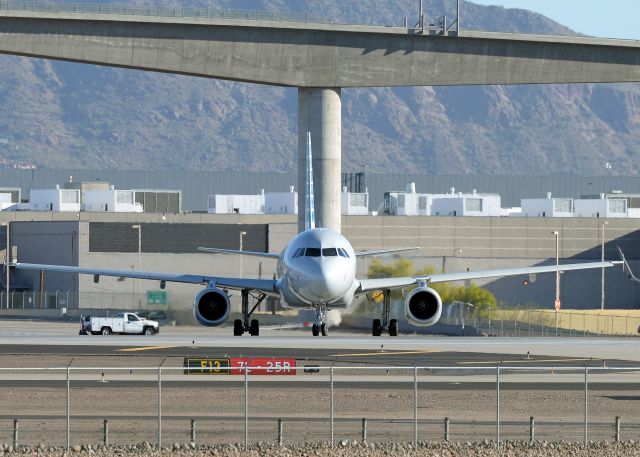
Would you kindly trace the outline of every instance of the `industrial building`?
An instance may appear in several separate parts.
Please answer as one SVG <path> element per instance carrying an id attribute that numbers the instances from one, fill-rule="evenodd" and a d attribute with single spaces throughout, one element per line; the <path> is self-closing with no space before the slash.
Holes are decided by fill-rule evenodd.
<path id="1" fill-rule="evenodd" d="M 449 193 L 431 194 L 420 194 L 416 192 L 416 186 L 414 182 L 407 184 L 405 192 L 385 192 L 384 201 L 384 214 L 395 216 L 499 216 L 508 215 L 501 207 L 501 196 L 496 194 L 479 194 L 474 188 L 471 194 L 456 193 L 455 188 L 451 188 Z"/>
<path id="2" fill-rule="evenodd" d="M 257 195 L 208 195 L 208 212 L 212 214 L 285 214 L 298 215 L 298 194 L 291 185 L 288 192 L 265 192 L 262 188 Z M 346 215 L 368 215 L 368 192 L 361 193 L 349 192 L 347 187 L 345 186 L 341 195 L 341 214 Z"/>
<path id="3" fill-rule="evenodd" d="M 10 222 L 11 259 L 23 262 L 63 264 L 92 267 L 263 278 L 272 277 L 275 272 L 275 260 L 198 252 L 196 247 L 203 246 L 278 253 L 297 232 L 296 215 L 238 215 L 194 214 L 160 215 L 141 213 L 84 213 L 81 220 L 73 213 L 16 213 L 0 213 L 0 224 Z M 448 272 L 546 264 L 555 262 L 556 248 L 554 231 L 559 233 L 558 256 L 564 262 L 599 260 L 603 233 L 605 242 L 605 259 L 617 259 L 616 245 L 624 250 L 633 268 L 640 270 L 640 227 L 635 219 L 569 218 L 525 218 L 444 216 L 434 217 L 343 216 L 343 232 L 357 250 L 418 246 L 419 250 L 402 253 L 419 269 L 429 266 L 436 271 Z M 91 309 L 163 309 L 189 322 L 193 298 L 203 286 L 167 283 L 164 290 L 158 282 L 104 277 L 96 284 L 92 277 L 50 272 L 16 271 L 11 270 L 10 299 L 0 293 L 0 306 L 44 308 L 62 307 Z M 474 281 L 494 292 L 502 306 L 552 307 L 555 294 L 555 275 L 547 273 L 524 283 L 522 277 L 501 278 Z M 570 272 L 562 275 L 561 297 L 564 308 L 598 308 L 600 303 L 600 269 L 586 272 Z M 606 269 L 606 303 L 613 308 L 640 308 L 640 287 L 629 281 L 620 268 Z M 360 259 L 358 263 L 358 277 L 365 277 L 371 259 Z M 238 309 L 238 294 L 232 296 L 232 305 Z M 607 222 L 606 233 L 602 231 L 602 222 Z M 5 235 L 0 226 L 0 240 Z M 391 256 L 382 261 L 393 261 Z"/>
<path id="4" fill-rule="evenodd" d="M 112 184 L 117 189 L 136 189 L 136 199 L 142 196 L 140 189 L 179 189 L 180 209 L 176 210 L 176 194 L 164 195 L 171 203 L 165 206 L 160 198 L 156 206 L 158 211 L 152 210 L 152 201 L 136 201 L 143 204 L 145 212 L 173 213 L 182 211 L 193 212 L 207 212 L 207 195 L 226 194 L 247 194 L 262 189 L 272 192 L 288 192 L 290 185 L 297 180 L 295 173 L 234 171 L 194 171 L 174 170 L 170 171 L 142 170 L 38 169 L 31 170 L 0 169 L 0 185 L 20 190 L 16 204 L 22 198 L 29 198 L 30 189 L 52 189 L 56 184 L 67 182 L 71 174 L 74 182 L 103 182 Z M 628 176 L 498 176 L 371 173 L 367 167 L 367 173 L 344 173 L 342 183 L 351 192 L 362 193 L 367 187 L 369 196 L 369 211 L 383 212 L 385 192 L 405 188 L 406 183 L 415 182 L 417 193 L 446 193 L 450 186 L 464 193 L 471 193 L 474 188 L 484 193 L 501 195 L 502 207 L 519 207 L 521 199 L 543 196 L 549 191 L 554 195 L 570 198 L 582 198 L 589 195 L 597 197 L 600 193 L 610 194 L 615 189 L 621 189 L 626 194 L 640 195 L 640 178 Z M 634 208 L 637 203 L 630 203 L 628 208 Z"/>

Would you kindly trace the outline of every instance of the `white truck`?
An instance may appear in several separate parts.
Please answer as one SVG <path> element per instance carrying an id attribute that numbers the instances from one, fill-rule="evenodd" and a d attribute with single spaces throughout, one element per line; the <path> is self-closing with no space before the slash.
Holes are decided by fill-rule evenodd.
<path id="1" fill-rule="evenodd" d="M 112 317 L 99 317 L 89 316 L 81 317 L 81 324 L 80 335 L 96 335 L 100 334 L 104 335 L 119 334 L 136 334 L 153 335 L 159 332 L 159 322 L 141 318 L 137 314 L 131 313 L 121 312 Z"/>

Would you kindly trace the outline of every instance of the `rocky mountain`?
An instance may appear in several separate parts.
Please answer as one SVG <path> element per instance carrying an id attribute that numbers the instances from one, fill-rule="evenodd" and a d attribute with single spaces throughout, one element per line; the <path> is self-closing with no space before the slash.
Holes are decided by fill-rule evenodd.
<path id="1" fill-rule="evenodd" d="M 0 55 L 0 160 L 30 162 L 40 167 L 67 168 L 250 170 L 295 170 L 297 90 Z M 348 89 L 343 91 L 343 170 L 359 170 L 359 163 L 367 162 L 367 171 L 385 171 L 460 174 L 639 174 L 640 166 L 633 153 L 640 142 L 640 84 L 622 85 L 575 85 L 455 87 L 425 87 L 390 89 Z M 417 0 L 307 0 L 216 0 L 189 4 L 219 8 L 300 11 L 348 23 L 402 24 L 404 17 L 415 23 L 418 5 Z M 551 34 L 573 34 L 568 29 L 540 15 L 525 11 L 483 6 L 463 2 L 463 27 L 470 29 Z M 455 0 L 426 0 L 426 14 L 455 16 Z"/>

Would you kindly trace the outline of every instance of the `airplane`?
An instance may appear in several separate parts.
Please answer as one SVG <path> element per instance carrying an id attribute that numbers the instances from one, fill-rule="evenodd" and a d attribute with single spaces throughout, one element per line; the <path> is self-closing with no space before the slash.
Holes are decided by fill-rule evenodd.
<path id="1" fill-rule="evenodd" d="M 96 284 L 101 276 L 109 276 L 160 281 L 160 286 L 163 290 L 168 282 L 202 284 L 206 287 L 196 295 L 193 304 L 194 317 L 201 325 L 210 327 L 222 325 L 228 320 L 230 313 L 229 290 L 240 290 L 242 306 L 242 319 L 234 320 L 234 336 L 240 336 L 247 332 L 253 336 L 259 336 L 259 322 L 251 316 L 267 296 L 281 297 L 285 308 L 315 310 L 316 320 L 312 327 L 313 336 L 329 334 L 326 319 L 327 309 L 347 309 L 357 298 L 379 291 L 383 292 L 383 310 L 381 318 L 372 319 L 372 336 L 380 336 L 386 331 L 391 336 L 398 336 L 398 320 L 390 318 L 390 293 L 392 289 L 411 288 L 405 299 L 405 314 L 408 321 L 415 326 L 430 326 L 438 323 L 442 310 L 442 300 L 438 293 L 429 286 L 436 283 L 486 278 L 611 267 L 624 261 L 610 261 L 530 267 L 372 279 L 357 279 L 356 274 L 356 258 L 405 251 L 418 248 L 405 248 L 356 252 L 349 241 L 339 233 L 326 228 L 317 228 L 315 222 L 311 136 L 307 132 L 307 153 L 305 219 L 305 230 L 296 235 L 280 254 L 199 247 L 201 252 L 255 256 L 277 260 L 275 279 L 260 279 L 152 272 L 24 263 L 11 264 L 18 269 L 51 271 L 93 275 Z M 249 295 L 258 300 L 249 310 Z"/>

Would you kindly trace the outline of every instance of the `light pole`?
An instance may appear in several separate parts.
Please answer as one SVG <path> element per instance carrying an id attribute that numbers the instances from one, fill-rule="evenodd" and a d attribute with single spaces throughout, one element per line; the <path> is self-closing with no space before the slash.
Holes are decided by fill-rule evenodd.
<path id="1" fill-rule="evenodd" d="M 10 257 L 10 223 L 9 221 L 5 224 L 6 228 L 6 240 L 5 263 L 5 282 L 6 298 L 7 308 L 9 308 L 10 281 L 10 269 L 9 264 L 11 260 Z"/>
<path id="2" fill-rule="evenodd" d="M 246 231 L 242 231 L 240 232 L 239 233 L 239 250 L 243 252 L 243 238 L 247 233 Z M 243 275 L 243 255 L 240 255 L 240 276 L 242 279 Z"/>
<path id="3" fill-rule="evenodd" d="M 141 225 L 139 224 L 134 224 L 136 225 L 132 225 L 132 228 L 137 230 L 138 234 L 138 250 L 137 248 L 138 256 L 138 269 L 140 270 L 142 269 L 141 260 Z M 139 281 L 135 281 L 136 287 L 136 295 L 138 295 L 138 300 L 140 303 L 140 298 Z"/>
<path id="4" fill-rule="evenodd" d="M 604 310 L 605 302 L 605 272 L 604 261 L 605 239 L 605 227 L 608 223 L 608 221 L 603 221 L 601 224 L 602 229 L 601 246 L 601 262 L 603 263 L 601 269 L 601 310 Z"/>
<path id="5" fill-rule="evenodd" d="M 556 271 L 556 284 L 555 303 L 556 311 L 559 306 L 558 305 L 560 301 L 560 273 L 558 269 Z M 559 231 L 555 231 L 551 233 L 555 236 L 555 249 L 556 267 L 559 267 Z"/>

